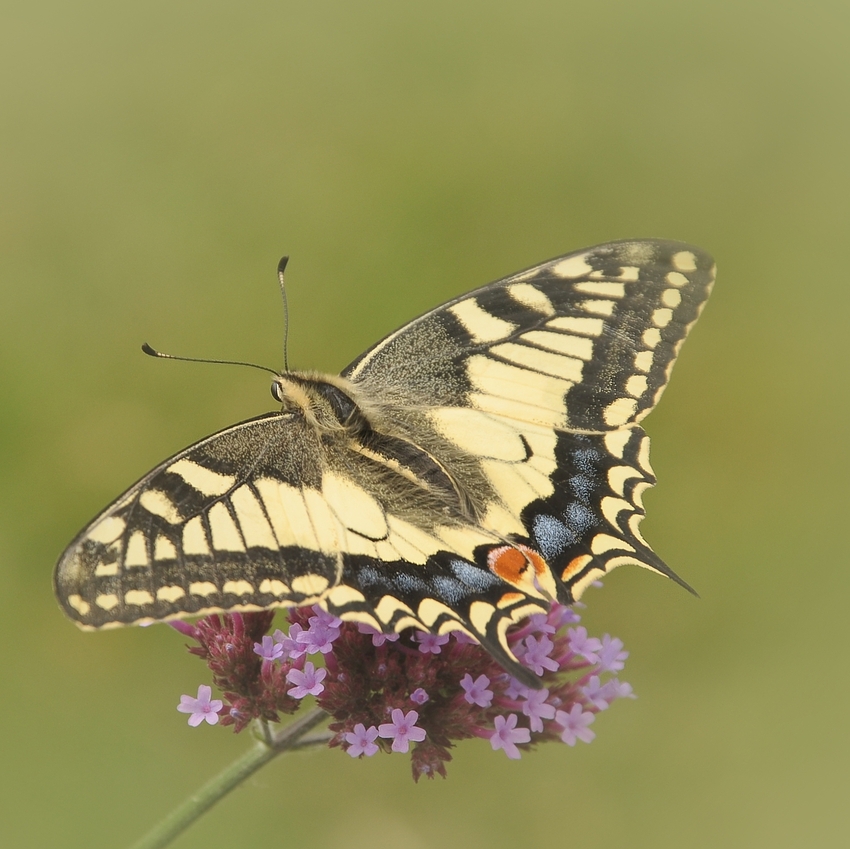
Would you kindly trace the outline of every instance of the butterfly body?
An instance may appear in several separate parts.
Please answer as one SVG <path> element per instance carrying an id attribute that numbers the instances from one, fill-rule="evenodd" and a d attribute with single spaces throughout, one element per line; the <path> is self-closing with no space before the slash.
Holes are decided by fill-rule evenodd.
<path id="1" fill-rule="evenodd" d="M 275 377 L 272 390 L 282 409 L 224 430 L 175 455 L 138 482 L 80 533 L 56 566 L 56 592 L 67 613 L 83 627 L 95 628 L 160 620 L 217 611 L 319 603 L 337 615 L 385 630 L 463 631 L 482 643 L 508 670 L 529 677 L 508 649 L 504 633 L 511 624 L 556 600 L 572 604 L 588 584 L 621 563 L 634 562 L 682 582 L 651 550 L 639 534 L 642 492 L 655 482 L 648 460 L 648 438 L 637 422 L 657 403 L 680 346 L 707 298 L 713 279 L 712 259 L 694 247 L 670 241 L 614 242 L 562 257 L 468 293 L 418 318 L 375 345 L 338 376 L 289 371 Z"/>

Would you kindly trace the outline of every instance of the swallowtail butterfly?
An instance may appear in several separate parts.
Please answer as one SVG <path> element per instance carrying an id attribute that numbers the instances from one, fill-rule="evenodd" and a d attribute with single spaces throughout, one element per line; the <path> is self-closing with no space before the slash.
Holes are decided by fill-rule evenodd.
<path id="1" fill-rule="evenodd" d="M 318 603 L 337 616 L 390 632 L 413 627 L 438 634 L 458 629 L 481 643 L 505 668 L 526 679 L 530 674 L 509 651 L 505 632 L 512 624 L 556 601 L 572 604 L 589 584 L 622 563 L 635 563 L 685 584 L 652 551 L 639 533 L 643 492 L 656 482 L 649 464 L 649 439 L 638 423 L 656 405 L 680 348 L 709 295 L 715 274 L 713 260 L 699 248 L 673 241 L 637 240 L 608 243 L 563 256 L 472 291 L 422 315 L 377 343 L 336 376 L 289 370 L 274 377 L 272 390 L 280 409 L 227 428 L 183 450 L 148 473 L 85 527 L 62 555 L 55 572 L 55 590 L 65 612 L 83 628 L 92 629 L 232 611 Z"/>

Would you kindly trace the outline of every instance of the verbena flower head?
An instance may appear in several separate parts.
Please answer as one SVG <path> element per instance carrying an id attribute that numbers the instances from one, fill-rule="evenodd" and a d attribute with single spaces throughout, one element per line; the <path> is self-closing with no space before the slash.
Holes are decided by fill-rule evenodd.
<path id="1" fill-rule="evenodd" d="M 414 779 L 444 775 L 457 741 L 478 736 L 513 760 L 539 742 L 589 743 L 596 735 L 589 727 L 597 714 L 620 698 L 635 698 L 630 686 L 612 675 L 621 671 L 628 655 L 621 641 L 606 634 L 602 639 L 589 636 L 574 609 L 555 604 L 548 613 L 535 614 L 508 631 L 507 639 L 515 656 L 541 679 L 542 689 L 530 688 L 510 675 L 484 649 L 464 634 L 434 635 L 412 630 L 399 634 L 382 634 L 366 625 L 343 622 L 317 606 L 289 610 L 287 628 L 270 633 L 273 612 L 210 615 L 193 626 L 177 622 L 176 628 L 199 643 L 188 650 L 205 659 L 224 698 L 212 701 L 210 687 L 200 686 L 197 699 L 185 695 L 178 710 L 191 714 L 189 722 L 232 725 L 237 733 L 254 719 L 278 723 L 284 714 L 294 713 L 305 700 L 313 701 L 330 715 L 331 747 L 339 747 L 352 757 L 370 757 L 378 753 L 410 753 Z"/>

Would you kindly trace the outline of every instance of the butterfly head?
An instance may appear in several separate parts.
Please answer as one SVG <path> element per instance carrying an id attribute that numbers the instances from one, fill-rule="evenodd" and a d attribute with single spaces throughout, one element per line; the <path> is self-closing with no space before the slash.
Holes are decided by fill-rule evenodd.
<path id="1" fill-rule="evenodd" d="M 329 433 L 343 431 L 353 435 L 369 428 L 368 422 L 354 398 L 352 389 L 344 379 L 316 373 L 285 372 L 274 376 L 271 387 L 272 396 L 282 405 L 282 412 L 298 415 L 320 432 Z"/>

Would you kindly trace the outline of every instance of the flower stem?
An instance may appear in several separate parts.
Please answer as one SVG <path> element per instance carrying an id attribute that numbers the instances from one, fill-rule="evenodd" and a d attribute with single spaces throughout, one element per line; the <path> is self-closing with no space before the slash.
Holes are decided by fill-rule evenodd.
<path id="1" fill-rule="evenodd" d="M 289 724 L 276 735 L 270 735 L 266 728 L 262 739 L 257 741 L 253 747 L 194 793 L 166 817 L 145 836 L 133 845 L 130 849 L 161 849 L 169 844 L 196 820 L 232 790 L 280 753 L 290 750 L 328 742 L 329 736 L 324 734 L 316 735 L 302 740 L 305 734 L 328 717 L 326 712 L 317 707 L 298 720 Z"/>

